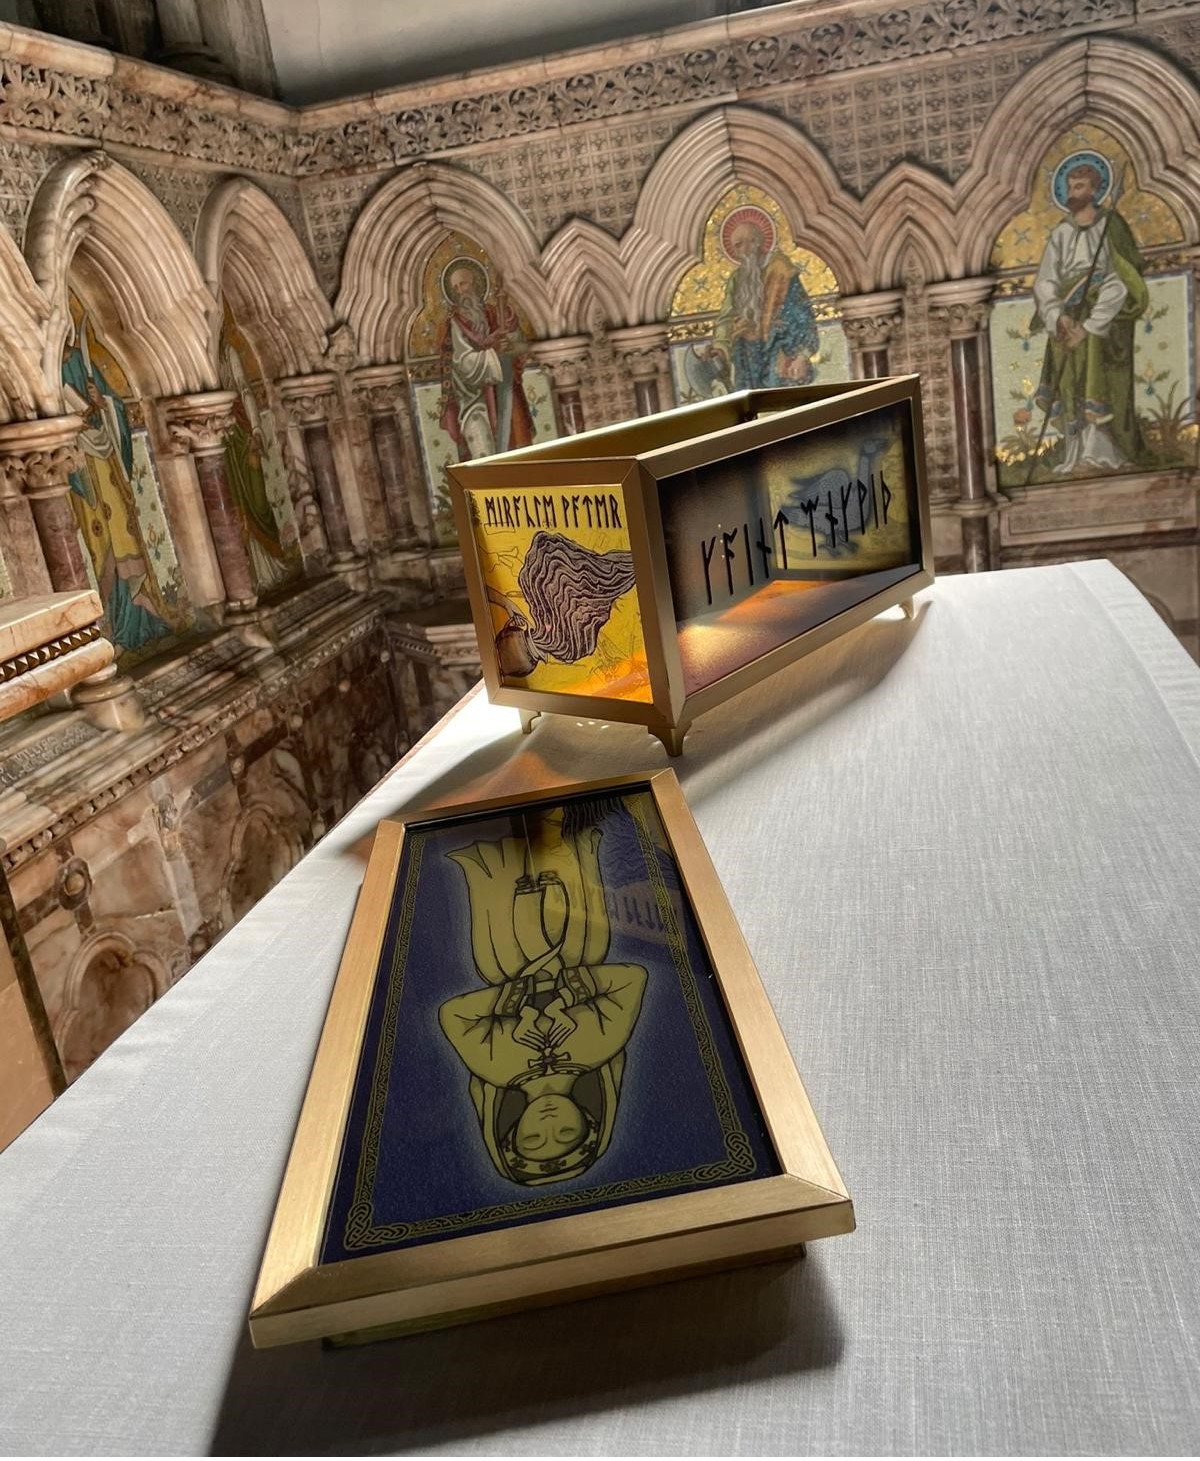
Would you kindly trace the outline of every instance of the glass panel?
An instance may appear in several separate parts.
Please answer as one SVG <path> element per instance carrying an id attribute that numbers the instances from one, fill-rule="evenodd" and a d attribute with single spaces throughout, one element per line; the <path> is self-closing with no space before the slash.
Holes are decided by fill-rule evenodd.
<path id="1" fill-rule="evenodd" d="M 665 479 L 659 484 L 663 523 L 685 689 L 688 694 L 705 688 L 793 638 L 920 570 L 919 519 L 909 406 L 902 402 Z"/>
<path id="2" fill-rule="evenodd" d="M 733 1035 L 716 980 L 652 796 L 643 784 L 479 816 L 433 821 L 407 830 L 322 1249 L 323 1262 L 774 1175 L 780 1170 Z"/>
<path id="3" fill-rule="evenodd" d="M 648 702 L 652 699 L 643 630 L 636 593 L 625 505 L 620 487 L 604 485 L 530 489 L 469 490 L 466 495 L 492 618 L 502 685 L 523 689 Z"/>

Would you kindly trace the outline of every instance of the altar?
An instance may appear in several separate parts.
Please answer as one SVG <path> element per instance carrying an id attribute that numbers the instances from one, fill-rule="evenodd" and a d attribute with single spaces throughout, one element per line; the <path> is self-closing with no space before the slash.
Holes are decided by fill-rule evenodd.
<path id="1" fill-rule="evenodd" d="M 665 750 L 641 728 L 545 715 L 525 737 L 517 713 L 471 693 L 263 900 L 0 1157 L 0 1451 L 40 1453 L 867 1454 L 1188 1453 L 1200 1432 L 1197 1135 L 1199 1123 L 1200 672 L 1138 592 L 1107 562 L 945 578 L 918 595 L 913 620 L 892 609 L 697 720 L 675 767 L 855 1203 L 858 1232 L 811 1247 L 804 1262 L 750 1268 L 353 1349 L 252 1349 L 245 1326 L 250 1297 L 337 965 L 377 823 L 408 810 L 665 767 Z"/>

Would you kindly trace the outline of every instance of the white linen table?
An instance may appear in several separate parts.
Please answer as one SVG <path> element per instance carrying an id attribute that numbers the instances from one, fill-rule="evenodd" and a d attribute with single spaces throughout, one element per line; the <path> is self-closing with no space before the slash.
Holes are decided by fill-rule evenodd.
<path id="1" fill-rule="evenodd" d="M 915 622 L 890 612 L 696 722 L 676 767 L 856 1203 L 859 1232 L 811 1246 L 806 1263 L 744 1270 L 362 1348 L 252 1351 L 245 1336 L 247 1305 L 372 833 L 379 819 L 422 804 L 663 767 L 664 750 L 640 729 L 546 717 L 524 738 L 516 715 L 473 694 L 0 1158 L 0 1449 L 10 1452 L 860 1453 L 1192 1453 L 1200 1440 L 1200 936 L 1200 673 L 1138 593 L 1107 563 L 943 579 L 919 597 Z"/>

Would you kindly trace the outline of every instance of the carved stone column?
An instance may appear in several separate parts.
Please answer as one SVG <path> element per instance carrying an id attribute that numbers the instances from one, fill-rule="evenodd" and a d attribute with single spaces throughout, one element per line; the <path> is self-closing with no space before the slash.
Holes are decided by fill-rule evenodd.
<path id="1" fill-rule="evenodd" d="M 367 416 L 370 441 L 378 477 L 383 490 L 384 505 L 391 531 L 391 544 L 401 549 L 411 549 L 419 540 L 413 513 L 403 439 L 397 412 L 397 402 L 404 389 L 403 367 L 386 365 L 367 367 L 354 371 L 349 378 L 355 400 Z"/>
<path id="2" fill-rule="evenodd" d="M 852 366 L 855 376 L 862 379 L 885 377 L 890 373 L 888 348 L 894 333 L 903 318 L 903 291 L 893 290 L 840 298 L 838 304 L 844 330 L 852 350 Z"/>
<path id="3" fill-rule="evenodd" d="M 534 358 L 549 370 L 552 378 L 557 419 L 563 435 L 575 435 L 585 430 L 581 388 L 581 370 L 590 355 L 591 339 L 586 336 L 573 336 L 539 342 L 533 348 Z"/>
<path id="4" fill-rule="evenodd" d="M 983 357 L 994 280 L 986 277 L 951 281 L 929 286 L 930 318 L 949 334 L 959 493 L 951 508 L 962 520 L 964 570 L 970 573 L 992 568 L 991 521 L 997 504 L 988 487 L 986 409 L 983 397 Z"/>
<path id="5" fill-rule="evenodd" d="M 609 331 L 609 338 L 613 347 L 622 358 L 633 380 L 637 413 L 641 416 L 653 415 L 671 404 L 671 396 L 663 389 L 663 381 L 668 369 L 668 352 L 666 328 L 660 325 L 630 327 Z"/>
<path id="6" fill-rule="evenodd" d="M 20 492 L 28 501 L 52 588 L 59 593 L 90 592 L 91 587 L 75 517 L 69 502 L 69 474 L 83 464 L 76 438 L 83 423 L 79 416 L 72 415 L 0 426 L 0 473 L 8 493 Z M 145 716 L 132 681 L 110 662 L 74 684 L 71 698 L 95 724 L 108 729 L 132 730 L 144 725 Z"/>
<path id="7" fill-rule="evenodd" d="M 330 552 L 330 568 L 345 576 L 360 576 L 365 565 L 353 546 L 328 424 L 338 407 L 337 384 L 333 375 L 311 375 L 291 378 L 279 382 L 280 397 L 291 422 L 300 428 L 311 475 L 321 511 Z"/>
<path id="8" fill-rule="evenodd" d="M 0 427 L 0 468 L 11 490 L 18 490 L 28 499 L 52 588 L 59 593 L 90 588 L 76 520 L 69 501 L 69 474 L 79 468 L 83 459 L 76 440 L 83 423 L 79 415 L 15 423 Z"/>
<path id="9" fill-rule="evenodd" d="M 245 541 L 244 527 L 229 485 L 225 456 L 225 440 L 234 426 L 233 403 L 236 398 L 232 391 L 213 391 L 174 398 L 161 403 L 169 446 L 176 454 L 192 456 L 209 525 L 225 590 L 227 622 L 252 619 L 257 605 L 257 594 Z"/>

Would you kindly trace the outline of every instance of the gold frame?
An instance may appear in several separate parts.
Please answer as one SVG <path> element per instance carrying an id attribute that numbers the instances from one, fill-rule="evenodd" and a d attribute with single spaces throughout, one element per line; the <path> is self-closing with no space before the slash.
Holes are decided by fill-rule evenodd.
<path id="1" fill-rule="evenodd" d="M 451 495 L 487 694 L 493 703 L 520 708 L 524 729 L 542 712 L 643 725 L 677 756 L 693 719 L 894 605 L 911 614 L 914 594 L 934 581 L 934 559 L 918 376 L 912 375 L 869 381 L 749 390 L 614 426 L 606 427 L 477 461 L 450 465 Z M 844 610 L 700 690 L 686 694 L 676 632 L 658 488 L 661 479 L 757 447 L 763 447 L 900 402 L 911 404 L 911 467 L 917 490 L 920 564 L 914 573 Z M 585 486 L 623 492 L 651 685 L 650 702 L 524 689 L 502 683 L 481 563 L 467 505 L 467 490 Z"/>
<path id="2" fill-rule="evenodd" d="M 789 1254 L 811 1239 L 854 1230 L 853 1209 L 738 925 L 672 770 L 588 782 L 429 810 L 380 823 L 329 1006 L 252 1301 L 248 1327 L 256 1348 L 319 1338 L 354 1342 L 445 1325 Z M 720 987 L 737 1044 L 781 1169 L 780 1175 L 540 1221 L 322 1266 L 319 1255 L 407 825 L 494 812 L 573 795 L 637 786 L 651 792 Z"/>

